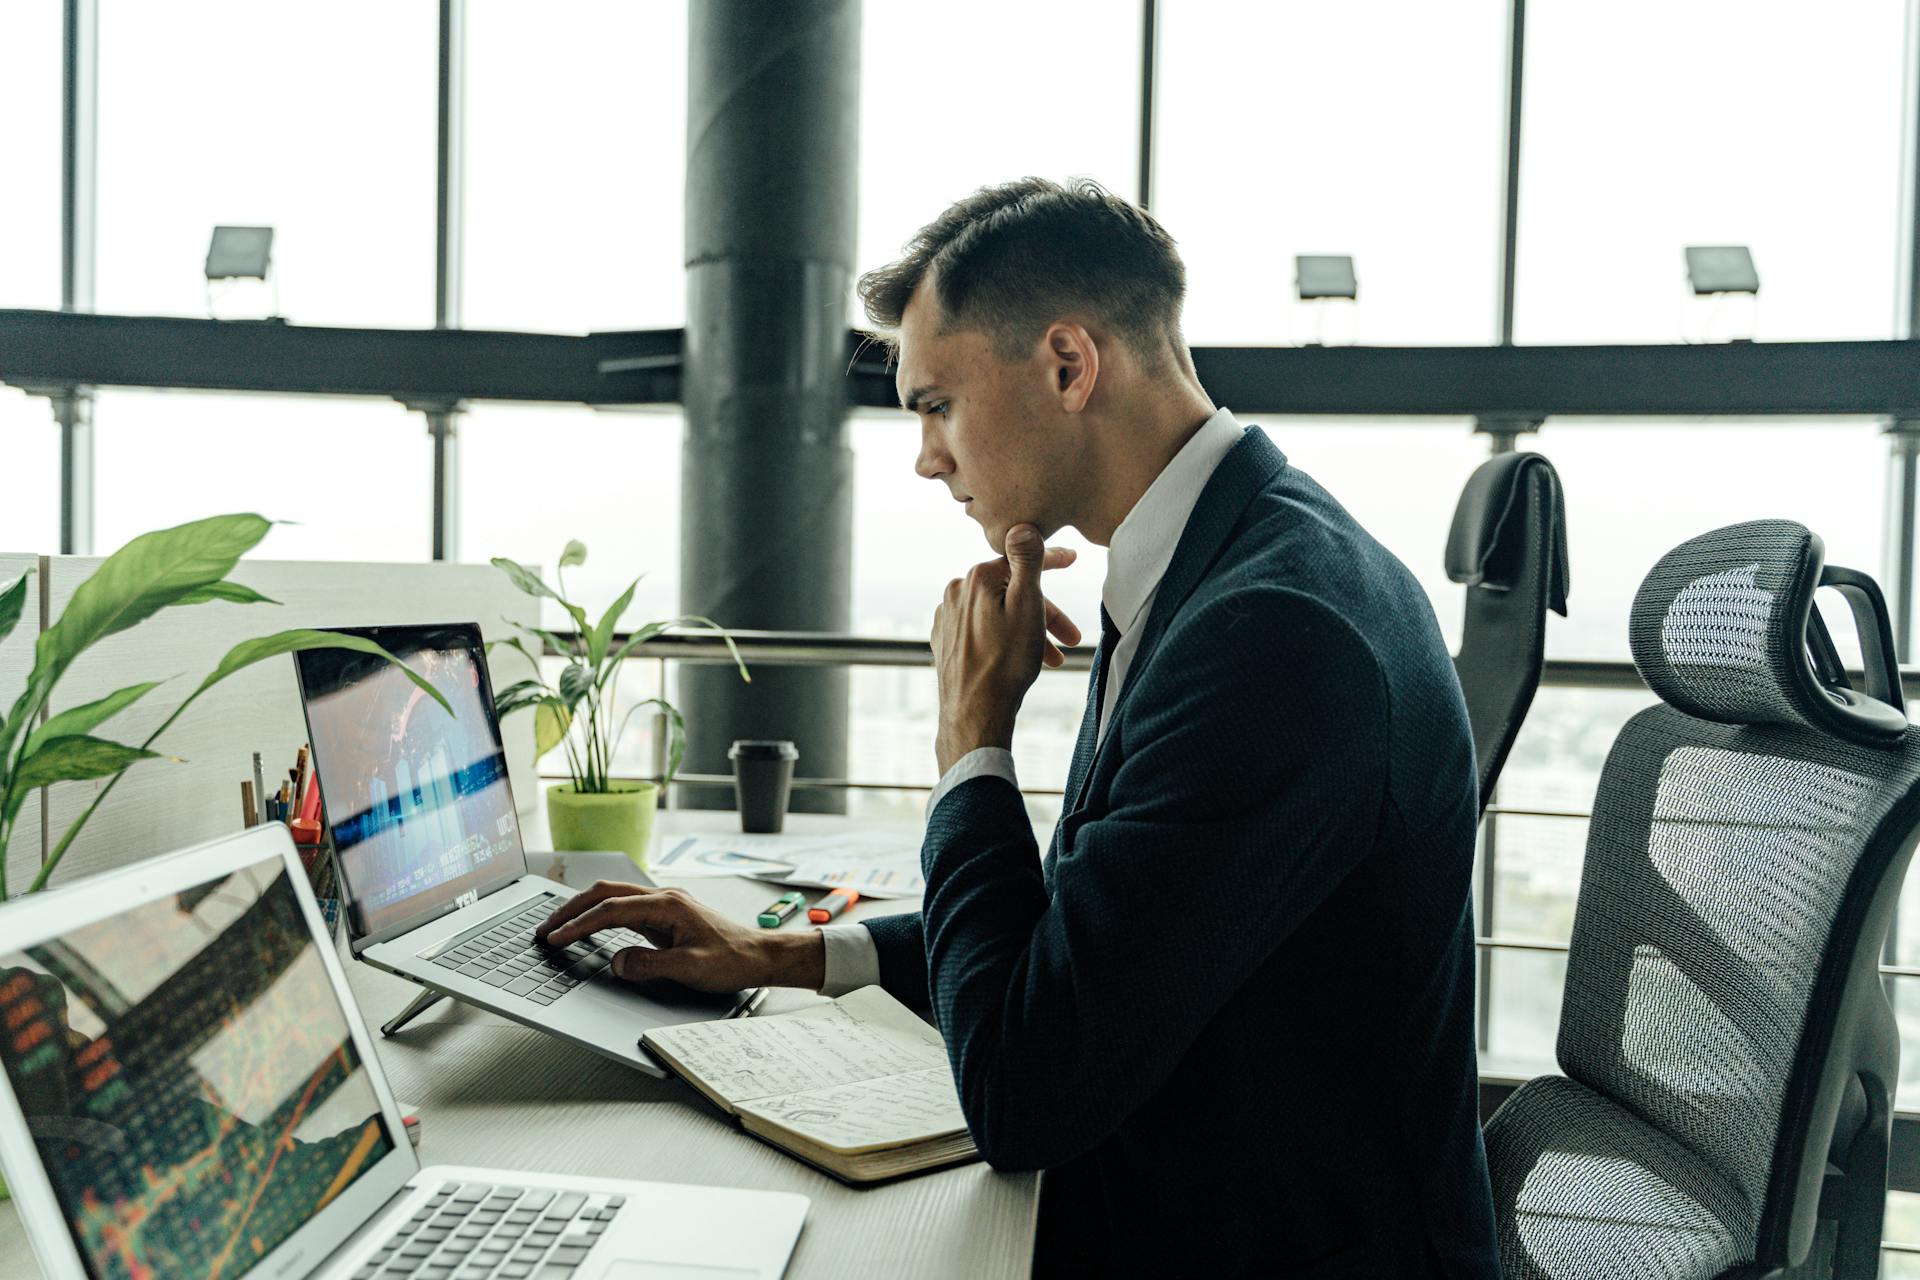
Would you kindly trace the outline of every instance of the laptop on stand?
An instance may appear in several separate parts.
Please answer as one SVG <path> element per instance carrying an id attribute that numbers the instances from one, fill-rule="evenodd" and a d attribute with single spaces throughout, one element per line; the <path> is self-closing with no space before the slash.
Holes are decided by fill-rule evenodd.
<path id="1" fill-rule="evenodd" d="M 452 718 L 384 659 L 343 649 L 311 649 L 294 655 L 316 771 L 339 873 L 343 912 L 355 957 L 429 989 L 565 1039 L 659 1077 L 666 1069 L 637 1044 L 640 1035 L 652 1027 L 735 1016 L 751 1008 L 758 989 L 711 996 L 667 983 L 636 987 L 615 978 L 608 967 L 617 950 L 650 944 L 629 930 L 606 930 L 561 951 L 535 944 L 532 930 L 576 890 L 528 872 L 479 628 L 466 624 L 335 629 L 375 641 L 433 684 L 455 710 Z M 423 1006 L 421 1001 L 381 1029 L 389 1035 Z"/>
<path id="2" fill-rule="evenodd" d="M 0 907 L 0 1163 L 44 1274 L 56 1280 L 129 1276 L 360 1280 L 718 1280 L 782 1275 L 809 1204 L 801 1195 L 453 1166 L 421 1168 L 285 828 L 273 824 Z"/>

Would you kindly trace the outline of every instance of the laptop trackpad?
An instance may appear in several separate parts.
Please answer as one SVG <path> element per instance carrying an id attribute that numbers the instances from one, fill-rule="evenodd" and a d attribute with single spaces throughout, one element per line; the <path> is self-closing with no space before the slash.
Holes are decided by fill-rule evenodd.
<path id="1" fill-rule="evenodd" d="M 618 1260 L 603 1275 L 602 1280 L 725 1280 L 729 1277 L 742 1277 L 752 1280 L 762 1274 L 757 1270 L 683 1263 Z"/>

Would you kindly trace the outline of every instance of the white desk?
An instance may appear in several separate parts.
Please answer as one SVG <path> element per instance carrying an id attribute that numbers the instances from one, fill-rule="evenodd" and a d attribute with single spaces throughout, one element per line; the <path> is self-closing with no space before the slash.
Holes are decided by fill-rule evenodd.
<path id="1" fill-rule="evenodd" d="M 793 1280 L 821 1277 L 1023 1277 L 1029 1274 L 1038 1201 L 1038 1176 L 1001 1174 L 980 1163 L 862 1190 L 847 1187 L 745 1135 L 680 1082 L 656 1080 L 488 1013 L 449 1002 L 436 1006 L 378 1049 L 398 1099 L 417 1108 L 422 1118 L 422 1163 L 458 1163 L 800 1192 L 813 1200 L 809 1219 L 786 1275 Z M 368 1023 L 376 1025 L 399 1010 L 416 988 L 356 963 L 350 977 Z M 780 891 L 757 881 L 707 879 L 687 882 L 688 889 L 739 918 L 748 919 Z M 37 1275 L 17 1214 L 10 1201 L 0 1205 L 0 1280 Z M 733 814 L 661 814 L 667 831 L 732 830 Z M 771 994 L 762 1012 L 781 1012 L 819 999 L 810 993 L 782 990 Z M 830 829 L 844 819 L 794 815 L 788 830 Z M 861 903 L 850 917 L 912 909 L 912 902 Z"/>

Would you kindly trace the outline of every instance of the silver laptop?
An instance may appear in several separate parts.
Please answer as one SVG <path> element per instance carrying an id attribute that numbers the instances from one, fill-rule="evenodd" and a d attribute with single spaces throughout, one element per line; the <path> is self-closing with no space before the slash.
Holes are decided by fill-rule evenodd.
<path id="1" fill-rule="evenodd" d="M 630 930 L 606 930 L 560 951 L 536 943 L 532 930 L 576 891 L 528 873 L 482 641 L 476 624 L 337 629 L 372 639 L 433 684 L 455 710 L 452 717 L 384 659 L 343 649 L 307 650 L 295 656 L 315 768 L 339 871 L 342 907 L 356 957 L 441 993 L 566 1039 L 660 1077 L 666 1070 L 637 1043 L 652 1027 L 733 1016 L 749 1009 L 759 991 L 709 995 L 662 982 L 639 988 L 615 978 L 608 966 L 620 948 L 650 945 Z"/>
<path id="2" fill-rule="evenodd" d="M 0 1161 L 39 1263 L 47 1277 L 321 1277 L 360 1280 L 645 1280 L 781 1276 L 808 1211 L 802 1195 L 448 1166 L 421 1168 L 285 829 L 275 824 L 0 907 Z"/>

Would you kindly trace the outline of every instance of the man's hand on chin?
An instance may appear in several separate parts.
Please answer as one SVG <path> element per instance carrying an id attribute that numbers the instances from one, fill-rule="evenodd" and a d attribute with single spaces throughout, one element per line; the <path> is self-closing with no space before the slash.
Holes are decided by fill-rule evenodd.
<path id="1" fill-rule="evenodd" d="M 1077 554 L 1069 548 L 1046 548 L 1037 527 L 1025 524 L 1007 530 L 1004 557 L 974 566 L 964 578 L 951 580 L 935 616 L 931 639 L 939 692 L 940 711 L 935 753 L 942 776 L 969 751 L 990 746 L 1010 748 L 1017 710 L 1042 665 L 1058 666 L 1065 660 L 1049 634 L 1063 644 L 1077 644 L 1082 636 L 1076 624 L 1041 594 L 1041 573 L 1073 564 Z"/>

